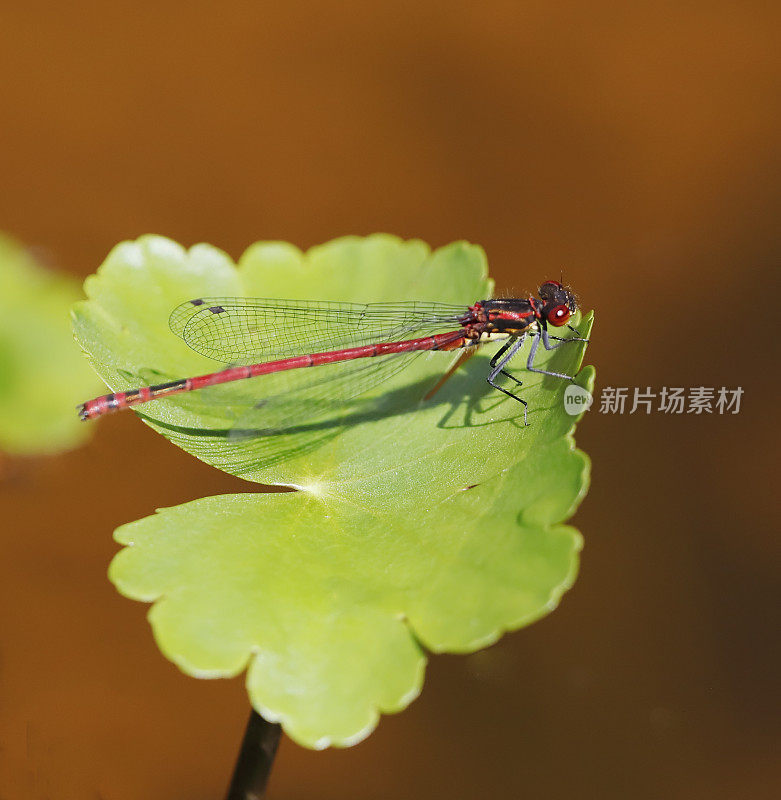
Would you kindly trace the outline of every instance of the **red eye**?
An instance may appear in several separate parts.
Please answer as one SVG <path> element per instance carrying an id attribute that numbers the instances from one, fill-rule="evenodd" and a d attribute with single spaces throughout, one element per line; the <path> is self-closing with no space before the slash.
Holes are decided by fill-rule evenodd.
<path id="1" fill-rule="evenodd" d="M 570 309 L 565 305 L 560 305 L 555 307 L 548 313 L 547 318 L 548 322 L 554 326 L 558 327 L 564 325 L 569 319 L 571 315 Z"/>

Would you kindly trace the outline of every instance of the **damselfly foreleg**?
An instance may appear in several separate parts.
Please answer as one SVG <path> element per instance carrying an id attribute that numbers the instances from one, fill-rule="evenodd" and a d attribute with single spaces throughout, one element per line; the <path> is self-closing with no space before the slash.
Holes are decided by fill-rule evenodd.
<path id="1" fill-rule="evenodd" d="M 541 339 L 546 350 L 551 350 L 556 349 L 567 342 L 578 341 L 587 341 L 582 339 L 574 337 L 559 340 L 557 344 L 552 344 L 549 339 L 559 337 L 550 337 L 546 329 L 542 328 L 541 332 L 532 334 L 532 342 L 527 360 L 527 368 L 529 371 L 573 381 L 575 377 L 566 374 L 540 369 L 534 367 L 534 361 L 540 341 Z"/>
<path id="2" fill-rule="evenodd" d="M 552 350 L 557 348 L 568 342 L 583 342 L 588 343 L 588 339 L 577 336 L 562 338 L 564 337 L 551 336 L 546 329 L 542 329 L 542 340 L 546 350 Z M 576 329 L 568 326 L 575 334 L 579 333 Z M 551 344 L 550 340 L 554 340 L 558 342 L 558 344 Z"/>

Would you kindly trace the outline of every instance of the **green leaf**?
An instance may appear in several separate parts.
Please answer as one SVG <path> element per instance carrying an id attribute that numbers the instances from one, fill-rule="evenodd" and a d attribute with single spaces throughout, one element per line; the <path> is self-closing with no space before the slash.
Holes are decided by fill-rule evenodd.
<path id="1" fill-rule="evenodd" d="M 251 703 L 268 719 L 280 720 L 290 736 L 307 746 L 350 745 L 370 733 L 380 713 L 404 708 L 420 692 L 426 650 L 469 653 L 550 612 L 574 580 L 581 541 L 576 530 L 563 525 L 587 490 L 588 460 L 572 443 L 573 418 L 563 411 L 565 381 L 521 371 L 531 424 L 523 428 L 522 406 L 486 386 L 487 362 L 497 345 L 490 345 L 463 365 L 431 396 L 430 391 L 458 355 L 427 353 L 364 397 L 332 410 L 323 424 L 293 435 L 272 460 L 259 450 L 260 465 L 244 464 L 232 471 L 256 481 L 294 485 L 300 491 L 286 494 L 247 494 L 205 498 L 121 527 L 115 537 L 126 546 L 114 559 L 109 575 L 124 595 L 156 604 L 149 614 L 159 648 L 188 674 L 203 677 L 233 676 L 246 668 Z M 360 301 L 415 299 L 468 304 L 491 295 L 483 252 L 472 244 L 454 243 L 431 253 L 424 243 L 379 235 L 339 239 L 303 253 L 284 243 L 259 243 L 249 249 L 236 268 L 223 253 L 201 244 L 188 252 L 158 236 L 119 245 L 87 287 L 89 301 L 77 307 L 76 334 L 110 387 L 127 389 L 153 374 L 180 377 L 216 368 L 166 331 L 170 309 L 189 298 L 222 295 Z M 250 396 L 262 397 L 269 375 L 235 385 L 160 401 L 143 412 L 145 421 L 198 457 L 222 467 L 230 463 L 232 442 L 218 433 L 233 423 Z M 583 344 L 568 344 L 539 358 L 550 369 L 575 374 L 582 359 Z M 586 368 L 577 382 L 591 388 L 594 370 Z M 575 323 L 587 335 L 591 315 Z"/>
<path id="2" fill-rule="evenodd" d="M 0 450 L 16 455 L 56 453 L 80 445 L 91 433 L 75 416 L 75 405 L 94 392 L 100 384 L 79 351 L 70 328 L 69 308 L 81 295 L 76 280 L 43 269 L 22 245 L 0 234 Z"/>

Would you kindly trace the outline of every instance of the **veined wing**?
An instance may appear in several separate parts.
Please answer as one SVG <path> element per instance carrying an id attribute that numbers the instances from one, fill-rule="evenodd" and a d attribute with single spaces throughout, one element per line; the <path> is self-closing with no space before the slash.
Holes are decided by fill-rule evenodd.
<path id="1" fill-rule="evenodd" d="M 174 309 L 169 321 L 170 329 L 197 352 L 215 360 L 230 363 L 247 364 L 299 354 L 323 352 L 375 343 L 395 341 L 459 329 L 467 309 L 463 306 L 413 301 L 409 302 L 359 304 L 309 301 L 210 297 L 187 301 Z"/>
<path id="2" fill-rule="evenodd" d="M 201 438 L 194 453 L 214 466 L 240 476 L 314 450 L 338 434 L 346 424 L 377 418 L 381 408 L 394 409 L 394 395 L 366 399 L 361 397 L 408 367 L 423 352 L 412 351 L 267 374 L 232 384 L 203 389 L 201 393 L 210 393 L 214 402 L 219 402 L 220 395 L 229 390 L 231 396 L 224 398 L 237 413 L 230 429 Z M 421 398 L 433 380 L 418 386 L 418 394 L 407 395 L 402 407 L 408 405 L 411 398 Z M 441 353 L 444 371 L 448 362 L 445 353 Z M 178 433 L 173 432 L 166 434 L 176 442 Z M 401 393 L 409 392 L 409 387 L 397 387 Z M 458 340 L 459 332 L 453 332 L 453 342 Z"/>

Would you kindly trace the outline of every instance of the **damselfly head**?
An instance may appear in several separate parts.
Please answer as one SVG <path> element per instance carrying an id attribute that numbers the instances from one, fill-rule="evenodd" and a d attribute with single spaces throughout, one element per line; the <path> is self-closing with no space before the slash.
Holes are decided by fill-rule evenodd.
<path id="1" fill-rule="evenodd" d="M 571 291 L 560 283 L 555 281 L 547 281 L 539 287 L 539 294 L 544 303 L 541 313 L 542 317 L 553 326 L 558 327 L 565 325 L 573 314 L 577 311 L 577 299 Z"/>

